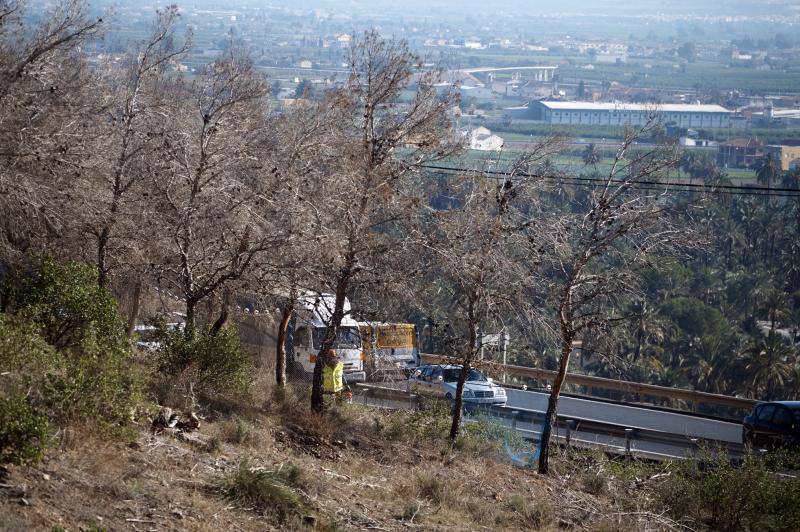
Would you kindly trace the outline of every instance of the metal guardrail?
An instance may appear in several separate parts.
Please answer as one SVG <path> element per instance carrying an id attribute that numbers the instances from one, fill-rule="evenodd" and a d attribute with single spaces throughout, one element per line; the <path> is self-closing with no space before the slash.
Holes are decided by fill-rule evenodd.
<path id="1" fill-rule="evenodd" d="M 557 415 L 557 428 L 552 436 L 558 441 L 571 445 L 599 448 L 605 451 L 620 454 L 636 456 L 653 460 L 666 460 L 694 456 L 701 447 L 706 446 L 712 451 L 721 450 L 733 458 L 739 458 L 743 453 L 743 445 L 719 440 L 698 438 L 636 426 L 629 426 L 574 416 Z M 510 428 L 529 440 L 538 441 L 540 433 L 534 430 L 524 429 L 517 425 L 523 423 L 535 424 L 544 420 L 544 413 L 528 409 L 503 406 L 478 405 L 471 408 L 471 413 L 484 413 L 492 417 L 510 420 Z M 358 382 L 355 389 L 362 392 L 365 398 L 388 400 L 414 407 L 420 395 L 400 389 Z M 634 448 L 633 442 L 661 444 L 684 450 L 683 454 L 668 454 Z M 625 443 L 621 446 L 583 439 L 574 435 L 579 432 L 618 438 Z"/>
<path id="2" fill-rule="evenodd" d="M 704 445 L 713 451 L 718 449 L 725 452 L 732 457 L 740 457 L 743 453 L 743 445 L 720 440 L 701 438 L 630 425 L 623 425 L 574 416 L 557 415 L 557 430 L 564 433 L 563 440 L 567 443 L 577 440 L 571 436 L 577 431 L 618 438 L 625 442 L 624 448 L 625 454 L 659 455 L 663 457 L 680 458 L 680 455 L 669 455 L 631 448 L 631 443 L 635 441 L 666 445 L 683 449 L 693 455 Z M 532 410 L 519 408 L 492 406 L 478 409 L 490 415 L 511 420 L 515 430 L 538 435 L 538 432 L 521 429 L 515 425 L 518 423 L 533 423 L 544 421 L 544 413 Z M 580 443 L 588 443 L 605 447 L 609 445 L 583 440 Z M 538 441 L 538 437 L 530 438 Z"/>
<path id="3" fill-rule="evenodd" d="M 677 399 L 698 403 L 718 405 L 750 410 L 758 401 L 750 399 L 696 391 L 625 381 L 572 373 L 567 373 L 566 382 L 572 384 L 658 397 Z M 482 362 L 490 366 L 494 369 L 509 374 L 532 378 L 540 380 L 553 381 L 557 375 L 556 371 L 546 370 L 538 368 Z M 457 359 L 431 354 L 424 354 L 420 356 L 425 362 L 440 363 L 457 363 Z"/>

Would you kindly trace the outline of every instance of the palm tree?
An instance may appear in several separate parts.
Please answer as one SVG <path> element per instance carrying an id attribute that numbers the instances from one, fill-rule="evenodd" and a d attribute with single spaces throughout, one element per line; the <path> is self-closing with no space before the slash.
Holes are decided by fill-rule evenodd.
<path id="1" fill-rule="evenodd" d="M 786 293 L 782 290 L 773 287 L 768 290 L 764 296 L 763 307 L 767 312 L 767 318 L 770 322 L 770 331 L 775 332 L 776 324 L 780 319 L 785 319 L 791 315 L 791 306 L 788 300 Z"/>
<path id="2" fill-rule="evenodd" d="M 732 364 L 728 338 L 712 336 L 697 339 L 688 354 L 681 362 L 680 371 L 696 389 L 713 393 L 726 393 L 728 386 L 729 370 Z"/>
<path id="3" fill-rule="evenodd" d="M 771 188 L 772 182 L 781 173 L 780 163 L 774 156 L 772 152 L 768 152 L 755 164 L 756 176 L 758 183 L 767 187 L 767 188 Z"/>
<path id="4" fill-rule="evenodd" d="M 634 336 L 635 345 L 632 357 L 632 362 L 637 363 L 644 347 L 652 344 L 661 345 L 666 337 L 670 334 L 675 332 L 673 324 L 659 313 L 656 308 L 648 306 L 646 300 L 642 299 L 641 301 L 633 305 L 634 321 L 635 325 Z"/>
<path id="5" fill-rule="evenodd" d="M 748 391 L 751 396 L 768 399 L 775 397 L 777 392 L 790 382 L 795 369 L 796 355 L 788 345 L 777 335 L 771 332 L 767 337 L 754 340 L 743 354 L 744 361 L 743 368 L 750 381 Z"/>
<path id="6" fill-rule="evenodd" d="M 601 157 L 594 143 L 590 143 L 586 145 L 583 151 L 582 158 L 585 166 L 592 166 L 596 169 L 597 165 L 600 161 Z"/>

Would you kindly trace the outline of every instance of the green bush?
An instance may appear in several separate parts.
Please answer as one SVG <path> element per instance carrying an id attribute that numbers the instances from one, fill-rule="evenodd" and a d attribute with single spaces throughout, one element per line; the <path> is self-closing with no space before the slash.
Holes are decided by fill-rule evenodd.
<path id="1" fill-rule="evenodd" d="M 800 507 L 797 503 L 800 499 L 800 479 L 782 476 L 773 471 L 765 459 L 748 455 L 739 467 L 735 467 L 723 456 L 711 459 L 704 471 L 695 471 L 690 462 L 678 463 L 669 478 L 658 490 L 661 501 L 676 519 L 689 518 L 696 522 L 705 524 L 709 529 L 722 531 L 749 530 L 791 531 L 800 530 Z M 769 464 L 777 467 L 780 471 L 780 464 Z"/>
<path id="2" fill-rule="evenodd" d="M 125 352 L 128 346 L 124 323 L 118 311 L 116 302 L 108 291 L 98 286 L 96 270 L 92 266 L 78 262 L 60 262 L 49 256 L 33 257 L 25 266 L 14 269 L 8 280 L 7 290 L 9 301 L 7 312 L 17 315 L 39 326 L 43 337 L 51 345 L 60 350 L 76 349 L 82 350 L 87 342 L 95 344 L 104 351 Z"/>
<path id="3" fill-rule="evenodd" d="M 161 345 L 158 351 L 159 361 L 159 371 L 168 378 L 178 377 L 183 381 L 191 383 L 194 390 L 202 394 L 242 394 L 248 392 L 251 381 L 252 360 L 243 348 L 236 327 L 227 327 L 214 334 L 207 330 L 197 331 L 193 336 L 188 336 L 181 330 L 168 331 L 162 330 L 159 335 Z"/>
<path id="4" fill-rule="evenodd" d="M 4 290 L 7 296 L 6 314 L 0 314 L 0 368 L 9 374 L 0 391 L 8 397 L 24 388 L 33 405 L 56 424 L 61 426 L 74 422 L 89 422 L 98 429 L 118 428 L 126 423 L 139 397 L 140 383 L 135 371 L 123 321 L 114 300 L 106 290 L 98 288 L 95 270 L 87 265 L 73 262 L 61 263 L 47 257 L 36 257 L 23 268 L 16 269 L 5 281 Z"/>
<path id="5" fill-rule="evenodd" d="M 35 411 L 25 400 L 23 396 L 19 395 L 9 399 L 0 398 L 0 463 L 23 464 L 35 463 L 41 460 L 49 438 L 49 429 L 46 416 Z"/>
<path id="6" fill-rule="evenodd" d="M 4 391 L 10 395 L 15 393 L 17 388 L 24 386 L 30 379 L 39 380 L 44 378 L 64 361 L 56 350 L 46 342 L 39 332 L 39 327 L 35 324 L 7 314 L 0 313 L 0 372 L 5 373 L 4 377 L 0 382 L 0 392 Z"/>

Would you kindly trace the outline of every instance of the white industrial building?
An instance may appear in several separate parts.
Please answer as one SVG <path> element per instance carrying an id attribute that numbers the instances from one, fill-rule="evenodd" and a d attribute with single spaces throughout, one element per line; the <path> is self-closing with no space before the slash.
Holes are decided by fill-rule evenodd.
<path id="1" fill-rule="evenodd" d="M 719 105 L 685 104 L 665 104 L 659 105 L 649 104 L 544 101 L 530 103 L 528 115 L 532 118 L 553 124 L 596 125 L 610 126 L 643 125 L 654 115 L 658 115 L 663 124 L 673 123 L 681 127 L 704 128 L 726 128 L 730 126 L 731 111 Z"/>

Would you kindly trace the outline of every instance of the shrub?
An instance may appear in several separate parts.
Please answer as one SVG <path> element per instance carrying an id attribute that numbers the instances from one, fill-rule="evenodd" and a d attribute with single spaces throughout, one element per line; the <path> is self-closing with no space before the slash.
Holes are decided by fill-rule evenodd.
<path id="1" fill-rule="evenodd" d="M 417 410 L 396 412 L 391 415 L 385 428 L 385 434 L 390 438 L 404 438 L 414 441 L 422 440 L 427 441 L 434 441 L 448 438 L 450 428 L 452 420 L 450 407 L 447 401 L 441 400 L 425 400 Z"/>
<path id="2" fill-rule="evenodd" d="M 661 501 L 677 519 L 688 517 L 706 525 L 711 529 L 724 531 L 743 530 L 760 530 L 787 531 L 800 530 L 800 507 L 796 504 L 800 497 L 800 479 L 781 477 L 769 469 L 765 459 L 749 455 L 745 457 L 740 467 L 734 467 L 724 455 L 709 460 L 706 471 L 694 471 L 690 463 L 675 464 L 673 473 L 658 491 Z"/>
<path id="3" fill-rule="evenodd" d="M 1 381 L 2 385 L 0 392 L 4 391 L 9 395 L 13 395 L 20 388 L 25 387 L 30 380 L 40 380 L 63 364 L 63 359 L 55 349 L 46 342 L 39 333 L 39 327 L 32 323 L 10 315 L 0 313 L 0 372 L 6 373 Z"/>
<path id="4" fill-rule="evenodd" d="M 6 290 L 9 295 L 8 312 L 15 314 L 40 327 L 44 340 L 59 350 L 74 348 L 81 350 L 87 342 L 95 344 L 104 351 L 127 351 L 128 346 L 124 323 L 119 314 L 116 302 L 108 291 L 98 286 L 96 270 L 91 266 L 78 262 L 59 262 L 47 255 L 31 258 L 28 264 L 13 271 L 8 280 Z"/>
<path id="5" fill-rule="evenodd" d="M 272 512 L 281 520 L 298 515 L 305 509 L 306 504 L 294 488 L 302 487 L 303 475 L 302 470 L 296 466 L 292 465 L 273 472 L 250 468 L 247 463 L 243 462 L 238 469 L 223 480 L 221 488 L 226 498 L 240 505 L 254 508 L 261 512 Z"/>
<path id="6" fill-rule="evenodd" d="M 446 506 L 455 504 L 459 501 L 461 492 L 459 486 L 450 480 L 437 474 L 428 474 L 419 474 L 415 480 L 417 488 L 417 498 L 427 500 L 433 504 L 439 506 Z"/>
<path id="7" fill-rule="evenodd" d="M 4 291 L 7 295 L 7 313 L 0 316 L 0 366 L 12 376 L 4 386 L 7 396 L 24 387 L 35 407 L 59 425 L 89 421 L 99 429 L 118 427 L 125 424 L 139 396 L 140 383 L 134 370 L 124 324 L 114 300 L 107 291 L 98 287 L 94 269 L 87 265 L 73 262 L 61 263 L 47 257 L 38 257 L 30 261 L 25 268 L 17 268 L 5 281 Z"/>
<path id="8" fill-rule="evenodd" d="M 187 335 L 181 330 L 167 331 L 162 329 L 159 335 L 161 345 L 158 351 L 159 361 L 159 371 L 168 378 L 178 378 L 191 384 L 194 390 L 206 395 L 225 394 L 243 394 L 249 390 L 252 361 L 243 348 L 236 328 L 228 327 L 213 335 L 208 329 L 199 331 L 192 335 Z"/>
<path id="9" fill-rule="evenodd" d="M 458 438 L 455 442 L 455 448 L 462 451 L 470 452 L 486 456 L 498 455 L 503 456 L 507 453 L 512 453 L 516 456 L 526 456 L 531 454 L 531 443 L 523 439 L 520 433 L 505 425 L 496 418 L 488 415 L 478 414 L 470 418 L 470 422 L 465 424 Z"/>
<path id="10" fill-rule="evenodd" d="M 132 411 L 139 399 L 140 382 L 127 357 L 116 357 L 94 346 L 86 346 L 81 356 L 68 359 L 61 372 L 49 374 L 42 383 L 40 390 L 41 402 L 53 419 L 62 424 L 73 422 L 88 422 L 100 429 L 113 429 L 125 425 L 129 419 Z"/>
<path id="11" fill-rule="evenodd" d="M 23 464 L 35 463 L 41 460 L 49 438 L 49 429 L 47 419 L 44 415 L 36 412 L 25 400 L 23 396 L 19 395 L 9 399 L 0 398 L 0 463 Z"/>

